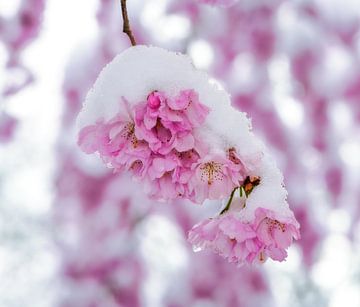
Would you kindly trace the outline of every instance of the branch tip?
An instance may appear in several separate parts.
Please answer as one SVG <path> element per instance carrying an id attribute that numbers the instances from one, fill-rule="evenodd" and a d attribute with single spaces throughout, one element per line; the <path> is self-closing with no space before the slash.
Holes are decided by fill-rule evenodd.
<path id="1" fill-rule="evenodd" d="M 134 36 L 131 30 L 130 24 L 127 11 L 126 0 L 120 0 L 121 2 L 121 6 L 123 21 L 123 33 L 125 33 L 129 38 L 132 45 L 133 46 L 137 45 L 136 44 L 136 41 Z"/>

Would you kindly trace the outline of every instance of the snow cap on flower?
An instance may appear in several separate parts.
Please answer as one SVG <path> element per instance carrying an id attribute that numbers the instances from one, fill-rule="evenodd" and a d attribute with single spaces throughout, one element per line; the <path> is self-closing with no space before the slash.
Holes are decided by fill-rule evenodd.
<path id="1" fill-rule="evenodd" d="M 119 106 L 123 97 L 132 107 L 142 101 L 146 101 L 148 96 L 155 91 L 163 92 L 172 97 L 178 95 L 180 91 L 192 89 L 199 97 L 199 101 L 211 110 L 206 119 L 204 127 L 207 133 L 202 133 L 202 137 L 210 137 L 210 131 L 213 137 L 212 141 L 217 141 L 213 146 L 221 145 L 225 149 L 231 146 L 235 147 L 241 156 L 249 156 L 259 151 L 260 144 L 254 140 L 254 136 L 250 131 L 250 122 L 244 113 L 232 108 L 229 95 L 212 81 L 206 73 L 195 69 L 189 57 L 179 53 L 171 52 L 161 48 L 144 46 L 134 46 L 126 50 L 117 56 L 103 69 L 93 87 L 88 94 L 82 110 L 78 118 L 78 127 L 82 128 L 95 123 L 100 119 L 107 121 L 114 117 L 119 111 Z"/>
<path id="2" fill-rule="evenodd" d="M 81 130 L 79 136 L 79 146 L 87 153 L 98 152 L 106 164 L 116 170 L 125 169 L 132 172 L 135 177 L 145 182 L 145 187 L 149 195 L 157 199 L 186 198 L 201 204 L 205 199 L 224 199 L 235 187 L 239 186 L 248 173 L 255 171 L 262 157 L 263 146 L 252 133 L 250 122 L 245 114 L 232 108 L 228 94 L 218 86 L 204 73 L 196 69 L 187 56 L 155 47 L 136 46 L 128 49 L 118 56 L 104 68 L 87 97 L 78 119 L 78 125 Z"/>
<path id="3" fill-rule="evenodd" d="M 78 120 L 80 130 L 78 142 L 83 151 L 87 153 L 97 152 L 106 164 L 117 171 L 126 170 L 143 183 L 143 188 L 152 199 L 163 200 L 183 198 L 202 204 L 206 199 L 219 200 L 230 198 L 227 205 L 218 217 L 201 222 L 190 231 L 189 241 L 198 247 L 211 249 L 229 260 L 240 265 L 244 263 L 263 262 L 267 257 L 281 261 L 287 256 L 286 250 L 294 238 L 299 239 L 299 226 L 287 204 L 282 175 L 260 141 L 252 134 L 250 122 L 245 114 L 232 108 L 228 94 L 220 88 L 204 73 L 195 69 L 188 57 L 156 47 L 136 46 L 125 51 L 104 68 L 88 95 Z M 236 191 L 240 192 L 240 196 L 234 196 Z"/>

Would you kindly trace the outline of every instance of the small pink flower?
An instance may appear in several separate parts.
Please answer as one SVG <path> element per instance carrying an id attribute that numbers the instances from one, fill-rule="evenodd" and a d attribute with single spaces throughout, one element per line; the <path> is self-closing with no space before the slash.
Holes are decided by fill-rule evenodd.
<path id="1" fill-rule="evenodd" d="M 191 199 L 191 193 L 189 190 L 188 184 L 173 179 L 174 177 L 173 172 L 166 172 L 163 176 L 153 181 L 149 180 L 145 182 L 147 192 L 150 197 L 157 200 L 165 200 L 165 201 L 173 199 L 180 198 Z"/>
<path id="2" fill-rule="evenodd" d="M 193 128 L 198 127 L 203 124 L 210 109 L 200 103 L 198 99 L 198 95 L 192 90 L 184 90 L 179 93 L 175 98 L 167 97 L 164 93 L 156 91 L 151 93 L 147 98 L 147 102 L 137 105 L 135 108 L 136 137 L 140 140 L 146 141 L 153 152 L 165 155 L 169 153 L 173 148 L 180 152 L 191 150 L 194 147 L 195 141 L 193 134 Z"/>
<path id="3" fill-rule="evenodd" d="M 294 216 L 288 217 L 284 217 L 278 214 L 274 211 L 262 208 L 256 208 L 255 215 L 254 228 L 258 238 L 264 245 L 264 249 L 263 247 L 264 254 L 275 260 L 282 261 L 286 258 L 287 254 L 286 249 L 291 245 L 293 238 L 297 240 L 300 239 L 299 225 Z"/>
<path id="4" fill-rule="evenodd" d="M 145 183 L 150 196 L 154 198 L 165 200 L 181 197 L 186 198 L 201 204 L 205 199 L 216 199 L 227 198 L 235 188 L 241 185 L 245 177 L 245 167 L 236 154 L 235 148 L 217 155 L 208 155 L 208 144 L 199 139 L 195 129 L 203 124 L 209 111 L 207 107 L 201 104 L 197 93 L 192 90 L 184 90 L 174 97 L 169 97 L 164 93 L 157 91 L 150 93 L 145 102 L 141 102 L 131 108 L 125 98 L 120 106 L 122 111 L 108 121 L 99 120 L 96 124 L 84 127 L 80 132 L 78 142 L 83 151 L 90 153 L 98 152 L 100 156 L 107 165 L 118 171 L 125 169 L 131 171 L 134 176 Z"/>
<path id="5" fill-rule="evenodd" d="M 83 151 L 87 153 L 91 153 L 98 152 L 103 161 L 108 164 L 116 170 L 120 170 L 124 167 L 127 169 L 132 169 L 136 166 L 137 174 L 140 175 L 139 169 L 140 171 L 139 165 L 142 164 L 142 170 L 146 163 L 150 158 L 151 153 L 146 143 L 137 139 L 135 135 L 135 125 L 130 114 L 126 116 L 120 116 L 118 115 L 106 123 L 102 120 L 98 121 L 95 125 L 86 126 L 79 132 L 78 144 Z"/>
<path id="6" fill-rule="evenodd" d="M 136 178 L 143 180 L 151 197 L 166 200 L 180 197 L 194 199 L 195 192 L 188 185 L 195 172 L 192 167 L 200 158 L 200 153 L 206 152 L 206 146 L 194 137 L 194 128 L 203 124 L 209 109 L 201 104 L 198 99 L 198 95 L 192 90 L 184 90 L 174 97 L 168 97 L 164 93 L 156 91 L 149 94 L 145 103 L 141 102 L 131 109 L 127 101 L 123 98 L 122 111 L 109 121 L 99 120 L 96 124 L 84 127 L 80 132 L 78 142 L 82 150 L 87 153 L 97 152 L 106 164 L 118 171 L 123 169 L 130 170 Z"/>
<path id="7" fill-rule="evenodd" d="M 250 264 L 254 262 L 262 246 L 261 242 L 257 238 L 256 233 L 250 224 L 242 222 L 232 211 L 212 219 L 205 220 L 193 227 L 189 233 L 189 240 L 196 248 L 205 249 L 209 249 L 225 258 L 230 262 L 240 265 L 246 263 Z"/>
<path id="8" fill-rule="evenodd" d="M 223 156 L 217 155 L 208 155 L 201 159 L 191 168 L 196 172 L 189 183 L 195 194 L 195 202 L 201 203 L 206 199 L 219 199 L 228 197 L 234 188 L 240 186 L 244 178 L 243 170 L 240 164 L 236 164 Z"/>
<path id="9" fill-rule="evenodd" d="M 106 155 L 110 154 L 108 148 L 110 141 L 109 135 L 110 127 L 101 120 L 96 123 L 96 124 L 84 127 L 79 133 L 78 144 L 82 150 L 86 153 L 90 154 L 98 151 L 101 155 Z"/>
<path id="10" fill-rule="evenodd" d="M 168 100 L 168 106 L 173 110 L 179 111 L 181 115 L 183 120 L 188 123 L 191 127 L 200 127 L 205 121 L 207 115 L 209 114 L 210 110 L 208 107 L 200 103 L 198 95 L 194 90 L 184 90 L 179 93 L 179 95 L 173 99 Z"/>
<path id="11" fill-rule="evenodd" d="M 172 171 L 177 167 L 177 163 L 173 159 L 164 157 L 157 157 L 152 159 L 151 164 L 148 170 L 148 174 L 151 180 L 159 179 L 159 178 L 163 177 L 164 174 Z"/>
<path id="12" fill-rule="evenodd" d="M 180 197 L 189 199 L 193 198 L 193 193 L 190 189 L 188 184 L 190 179 L 193 175 L 193 171 L 191 169 L 191 165 L 199 159 L 199 156 L 195 149 L 193 149 L 187 152 L 178 152 L 174 151 L 167 155 L 154 157 L 150 163 L 147 172 L 147 185 L 150 196 L 156 199 L 161 199 L 166 200 Z"/>

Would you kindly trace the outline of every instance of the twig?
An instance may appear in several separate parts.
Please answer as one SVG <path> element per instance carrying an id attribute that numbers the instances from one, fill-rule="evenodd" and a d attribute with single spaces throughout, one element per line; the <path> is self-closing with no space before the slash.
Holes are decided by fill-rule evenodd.
<path id="1" fill-rule="evenodd" d="M 123 33 L 125 33 L 129 38 L 133 47 L 134 46 L 136 45 L 136 42 L 130 27 L 130 24 L 127 12 L 126 1 L 127 0 L 121 0 L 121 6 L 123 21 Z"/>

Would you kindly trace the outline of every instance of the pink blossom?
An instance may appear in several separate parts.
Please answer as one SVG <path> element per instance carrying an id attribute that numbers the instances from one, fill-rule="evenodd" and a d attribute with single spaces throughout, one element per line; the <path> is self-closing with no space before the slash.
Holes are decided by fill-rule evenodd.
<path id="1" fill-rule="evenodd" d="M 91 153 L 98 152 L 101 158 L 112 167 L 116 170 L 120 170 L 124 168 L 134 170 L 138 175 L 143 173 L 143 167 L 147 164 L 146 162 L 150 157 L 150 151 L 146 143 L 137 139 L 135 135 L 135 125 L 130 114 L 126 116 L 118 115 L 106 123 L 102 120 L 98 121 L 95 125 L 86 126 L 79 132 L 78 144 L 85 153 Z"/>
<path id="2" fill-rule="evenodd" d="M 88 154 L 98 152 L 101 158 L 111 167 L 118 171 L 125 169 L 132 171 L 133 175 L 144 182 L 150 196 L 157 199 L 171 199 L 179 197 L 194 199 L 194 189 L 190 189 L 189 182 L 195 171 L 192 166 L 200 159 L 200 153 L 206 152 L 206 146 L 195 137 L 193 129 L 202 126 L 210 109 L 201 104 L 196 93 L 192 90 L 184 90 L 174 97 L 170 97 L 159 91 L 155 91 L 149 94 L 145 102 L 139 102 L 132 109 L 124 98 L 122 108 L 117 115 L 108 121 L 100 120 L 94 125 L 85 126 L 80 132 L 78 142 L 82 150 Z"/>
<path id="3" fill-rule="evenodd" d="M 231 262 L 241 265 L 245 263 L 253 263 L 259 253 L 262 246 L 261 242 L 257 238 L 256 233 L 250 224 L 244 223 L 232 212 L 218 216 L 215 218 L 205 220 L 193 227 L 189 234 L 189 240 L 196 248 L 205 249 L 209 249 L 227 259 Z"/>
<path id="4" fill-rule="evenodd" d="M 240 205 L 241 199 L 237 198 L 232 205 L 230 210 L 212 219 L 205 220 L 193 227 L 189 233 L 189 242 L 193 244 L 195 248 L 204 249 L 209 249 L 220 255 L 229 261 L 240 265 L 245 263 L 264 262 L 268 257 L 278 261 L 283 261 L 287 255 L 286 249 L 291 245 L 293 238 L 297 240 L 300 238 L 299 225 L 293 215 L 285 217 L 274 211 L 260 207 L 255 210 L 255 219 L 251 221 L 244 220 L 241 216 L 240 211 L 245 207 Z"/>
<path id="5" fill-rule="evenodd" d="M 241 163 L 237 164 L 221 155 L 207 155 L 191 167 L 195 173 L 189 183 L 195 192 L 195 202 L 201 203 L 206 199 L 221 199 L 229 196 L 234 188 L 240 186 L 245 177 Z"/>
<path id="6" fill-rule="evenodd" d="M 274 211 L 262 208 L 256 208 L 254 226 L 258 238 L 264 245 L 263 250 L 265 255 L 270 257 L 275 260 L 282 261 L 286 258 L 287 254 L 286 249 L 291 245 L 293 238 L 297 240 L 300 239 L 299 225 L 293 215 L 290 217 L 283 217 Z"/>
<path id="7" fill-rule="evenodd" d="M 200 103 L 198 95 L 194 90 L 183 90 L 173 99 L 168 100 L 168 105 L 171 109 L 176 111 L 181 112 L 180 114 L 184 122 L 194 128 L 199 127 L 203 124 L 210 110 L 208 107 Z"/>
<path id="8" fill-rule="evenodd" d="M 150 148 L 155 153 L 168 154 L 173 148 L 180 152 L 191 150 L 194 146 L 195 140 L 192 133 L 192 129 L 200 126 L 204 123 L 206 116 L 209 112 L 208 108 L 200 103 L 198 99 L 198 95 L 192 90 L 180 91 L 179 95 L 173 98 L 167 97 L 163 92 L 154 92 L 149 95 L 146 102 L 139 104 L 135 107 L 136 137 L 140 140 L 144 140 L 148 143 Z"/>
<path id="9" fill-rule="evenodd" d="M 162 200 L 169 200 L 177 198 L 182 197 L 189 194 L 188 191 L 187 185 L 179 182 L 174 181 L 172 176 L 172 172 L 165 172 L 161 177 L 154 180 L 149 180 L 146 182 L 148 191 L 148 195 L 153 199 Z"/>
<path id="10" fill-rule="evenodd" d="M 152 158 L 147 173 L 147 185 L 150 197 L 157 199 L 163 199 L 167 200 L 181 197 L 182 198 L 194 199 L 194 192 L 190 189 L 189 182 L 190 178 L 192 178 L 194 173 L 191 169 L 192 164 L 196 162 L 199 158 L 198 152 L 194 149 L 186 152 L 178 152 L 174 151 L 165 156 Z"/>
<path id="11" fill-rule="evenodd" d="M 100 121 L 94 125 L 87 126 L 82 129 L 79 134 L 78 143 L 80 147 L 85 153 L 89 154 L 93 153 L 97 151 L 102 151 L 101 148 L 105 147 L 109 143 L 108 130 L 106 125 Z"/>

